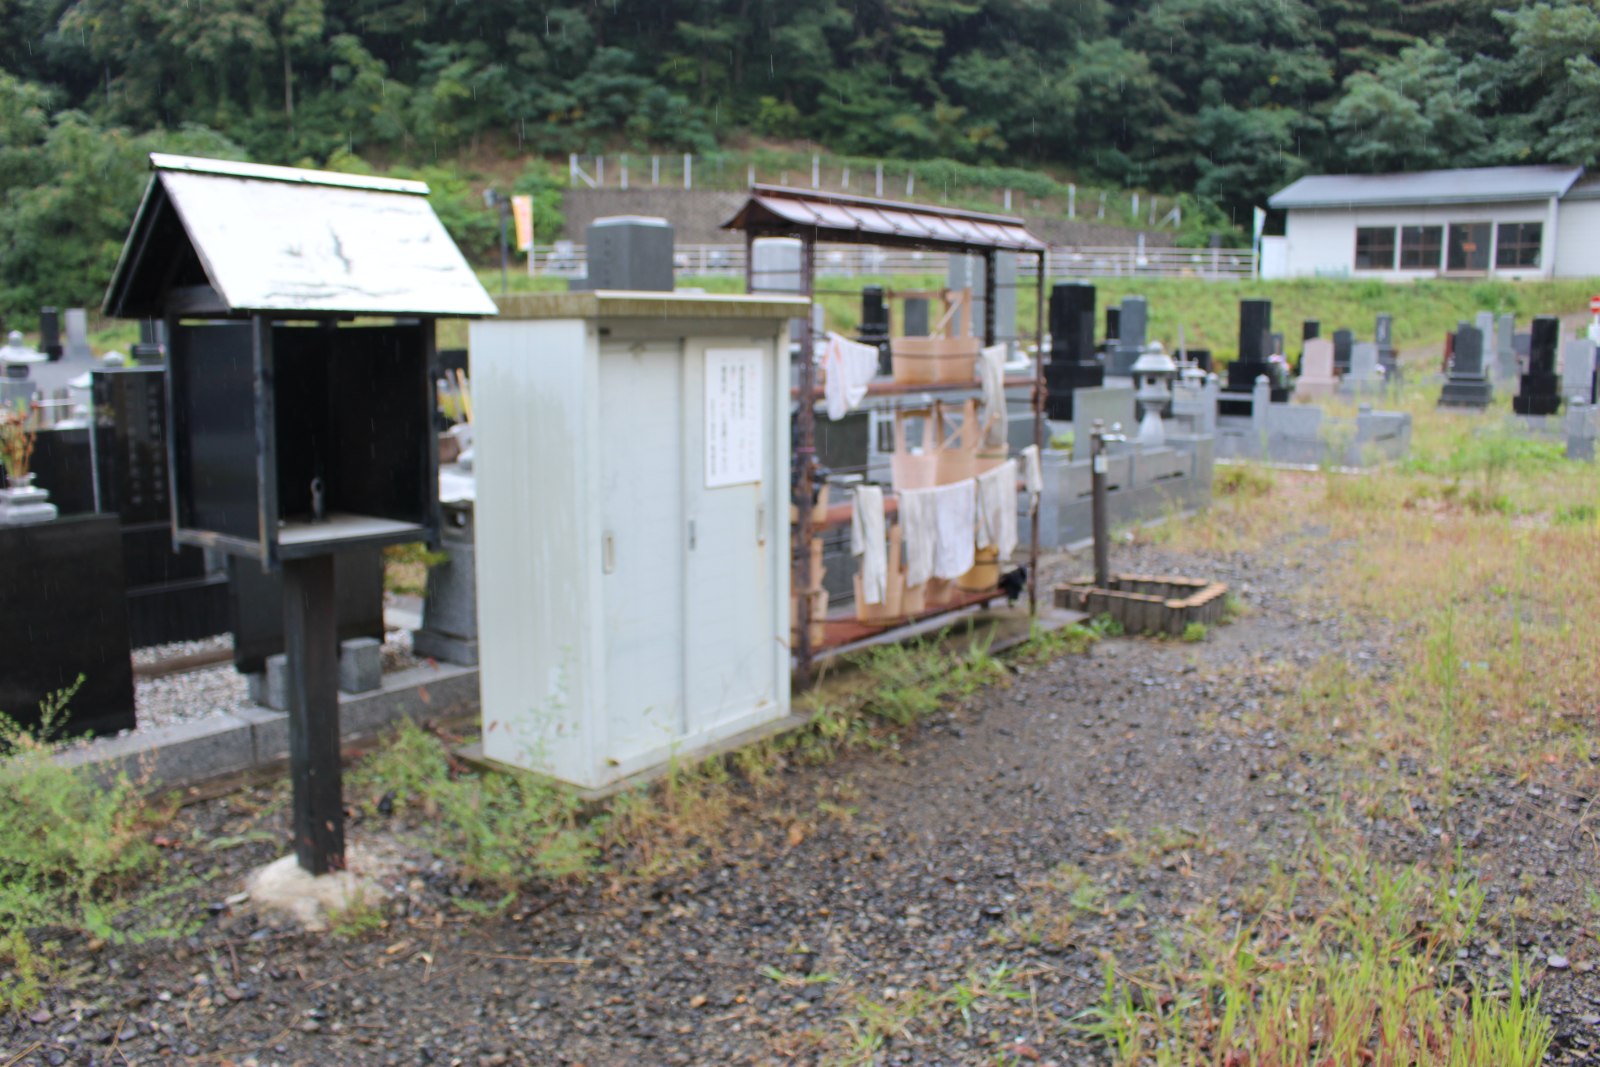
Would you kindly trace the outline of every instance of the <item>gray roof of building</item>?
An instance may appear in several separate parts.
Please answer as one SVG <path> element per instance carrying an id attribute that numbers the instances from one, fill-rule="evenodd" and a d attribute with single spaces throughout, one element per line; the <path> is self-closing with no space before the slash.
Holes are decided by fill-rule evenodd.
<path id="1" fill-rule="evenodd" d="M 428 202 L 428 186 L 421 182 L 157 154 L 150 155 L 153 172 L 102 305 L 114 317 L 152 317 L 164 314 L 171 289 L 209 286 L 221 306 L 232 312 L 295 312 L 309 315 L 491 316 L 497 309 Z"/>
<path id="2" fill-rule="evenodd" d="M 1319 175 L 1303 177 L 1269 198 L 1269 206 L 1278 209 L 1314 208 L 1539 200 L 1563 196 L 1583 174 L 1583 168 L 1564 165 L 1531 165 L 1430 171 L 1376 175 Z"/>
<path id="3" fill-rule="evenodd" d="M 1600 199 L 1600 176 L 1586 178 L 1575 184 L 1568 193 L 1563 196 L 1562 200 L 1591 200 Z"/>

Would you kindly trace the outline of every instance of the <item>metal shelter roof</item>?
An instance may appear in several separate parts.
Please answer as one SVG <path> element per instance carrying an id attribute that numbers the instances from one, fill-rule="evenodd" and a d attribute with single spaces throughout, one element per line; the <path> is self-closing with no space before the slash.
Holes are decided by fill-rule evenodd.
<path id="1" fill-rule="evenodd" d="M 940 251 L 984 252 L 993 250 L 1043 252 L 1047 245 L 1027 231 L 1024 220 L 1016 217 L 759 184 L 752 186 L 750 199 L 722 228 L 746 231 L 758 236 L 807 236 L 818 242 L 869 244 Z"/>
<path id="2" fill-rule="evenodd" d="M 1564 196 L 1583 173 L 1583 168 L 1563 165 L 1531 165 L 1427 171 L 1377 175 L 1319 175 L 1303 177 L 1270 197 L 1269 206 L 1276 209 L 1335 208 L 1423 204 L 1437 204 L 1542 200 Z"/>
<path id="3" fill-rule="evenodd" d="M 428 186 L 419 182 L 159 154 L 151 154 L 152 175 L 105 297 L 104 311 L 115 317 L 156 317 L 165 313 L 178 290 L 216 293 L 194 307 L 229 312 L 281 312 L 313 315 L 494 316 L 496 307 L 427 201 Z"/>

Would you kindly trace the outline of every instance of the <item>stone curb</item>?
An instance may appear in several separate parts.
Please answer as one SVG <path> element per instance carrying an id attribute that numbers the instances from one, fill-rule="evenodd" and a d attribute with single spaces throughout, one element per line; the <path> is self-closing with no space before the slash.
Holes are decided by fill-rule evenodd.
<path id="1" fill-rule="evenodd" d="M 108 783 L 123 775 L 147 788 L 176 788 L 269 766 L 288 756 L 287 714 L 262 707 L 250 707 L 190 722 L 99 740 L 61 750 L 54 757 L 60 765 L 88 767 L 97 779 Z M 339 693 L 341 737 L 346 743 L 373 735 L 399 720 L 442 717 L 476 707 L 478 700 L 478 669 L 441 663 L 436 666 L 421 666 L 384 676 L 381 690 L 357 694 Z"/>

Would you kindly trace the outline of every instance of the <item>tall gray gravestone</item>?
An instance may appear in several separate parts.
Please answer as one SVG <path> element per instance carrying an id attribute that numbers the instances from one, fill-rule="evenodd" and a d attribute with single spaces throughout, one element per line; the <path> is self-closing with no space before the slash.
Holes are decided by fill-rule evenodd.
<path id="1" fill-rule="evenodd" d="M 1397 350 L 1393 342 L 1393 316 L 1389 313 L 1380 313 L 1376 316 L 1374 341 L 1377 351 L 1379 362 L 1385 371 L 1386 381 L 1398 381 L 1400 372 Z"/>
<path id="2" fill-rule="evenodd" d="M 1485 371 L 1483 353 L 1483 338 L 1477 328 L 1462 321 L 1455 335 L 1452 361 L 1439 401 L 1440 406 L 1450 407 L 1485 408 L 1491 402 L 1493 390 Z"/>
<path id="3" fill-rule="evenodd" d="M 1596 402 L 1595 388 L 1596 370 L 1596 344 L 1586 338 L 1575 338 L 1567 341 L 1564 346 L 1562 375 L 1563 391 L 1569 400 L 1574 397 L 1581 398 L 1585 403 L 1592 404 Z"/>
<path id="4" fill-rule="evenodd" d="M 1519 371 L 1515 341 L 1515 318 L 1511 313 L 1504 313 L 1496 318 L 1494 336 L 1495 377 L 1507 383 L 1516 381 Z"/>
<path id="5" fill-rule="evenodd" d="M 1498 363 L 1492 350 L 1492 340 L 1495 335 L 1495 316 L 1492 312 L 1481 311 L 1475 315 L 1474 324 L 1484 341 L 1485 347 L 1485 373 L 1493 380 L 1498 379 Z"/>
<path id="6" fill-rule="evenodd" d="M 1148 308 L 1146 299 L 1139 296 L 1125 297 L 1121 304 L 1117 345 L 1110 353 L 1106 370 L 1108 376 L 1131 376 L 1133 365 L 1143 351 L 1146 343 Z"/>

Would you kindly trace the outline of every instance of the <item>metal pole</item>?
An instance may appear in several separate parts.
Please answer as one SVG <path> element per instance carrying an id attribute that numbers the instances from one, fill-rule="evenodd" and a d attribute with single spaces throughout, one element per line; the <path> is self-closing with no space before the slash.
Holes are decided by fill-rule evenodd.
<path id="1" fill-rule="evenodd" d="M 1045 282 L 1047 271 L 1046 252 L 1042 250 L 1037 253 L 1036 303 L 1036 336 L 1035 377 L 1033 392 L 1034 445 L 1042 455 L 1045 445 L 1044 434 L 1045 380 L 1043 367 L 1044 359 L 1044 316 Z M 1041 502 L 1033 502 L 1030 511 L 1030 538 L 1028 582 L 1030 616 L 1036 616 L 1038 608 L 1037 591 L 1037 578 L 1039 566 L 1039 534 Z"/>
<path id="2" fill-rule="evenodd" d="M 502 277 L 502 294 L 508 293 L 508 277 L 509 261 L 508 238 L 508 220 L 510 203 L 508 198 L 502 196 L 498 198 L 499 226 L 499 241 Z"/>
<path id="3" fill-rule="evenodd" d="M 284 631 L 287 656 L 288 716 L 294 840 L 299 865 L 315 876 L 345 868 L 338 697 L 338 647 L 333 555 L 325 554 L 284 562 Z"/>
<path id="4" fill-rule="evenodd" d="M 996 343 L 995 331 L 996 313 L 997 279 L 996 254 L 994 248 L 983 252 L 985 301 L 984 308 L 983 337 L 985 346 L 990 346 Z"/>
<path id="5" fill-rule="evenodd" d="M 1107 528 L 1106 475 L 1108 465 L 1104 450 L 1104 421 L 1096 419 L 1091 425 L 1090 446 L 1092 477 L 1092 524 L 1095 583 L 1097 588 L 1109 588 L 1108 534 Z"/>
<path id="6" fill-rule="evenodd" d="M 795 460 L 799 464 L 798 481 L 795 493 L 798 518 L 796 556 L 798 574 L 794 583 L 799 590 L 796 674 L 802 687 L 811 683 L 812 651 L 810 637 L 811 609 L 811 552 L 815 435 L 815 369 L 812 307 L 808 304 L 800 332 L 799 403 L 797 413 Z M 815 235 L 813 231 L 802 235 L 801 271 L 804 296 L 814 300 Z"/>

